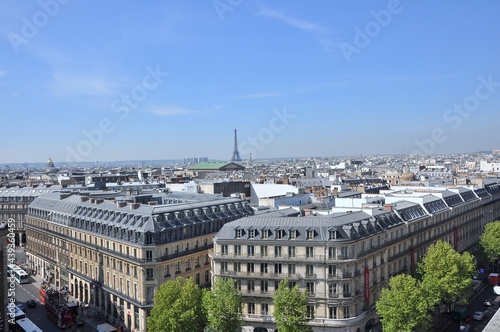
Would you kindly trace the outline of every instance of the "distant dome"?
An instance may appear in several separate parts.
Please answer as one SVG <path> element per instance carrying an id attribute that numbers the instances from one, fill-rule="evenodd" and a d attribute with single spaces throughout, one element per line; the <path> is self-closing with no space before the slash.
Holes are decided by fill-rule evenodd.
<path id="1" fill-rule="evenodd" d="M 412 172 L 405 172 L 400 176 L 400 180 L 405 181 L 410 181 L 414 178 L 415 174 Z"/>
<path id="2" fill-rule="evenodd" d="M 56 168 L 51 158 L 49 156 L 48 162 L 47 160 L 47 165 L 45 170 L 46 174 L 52 173 L 56 173 L 60 170 Z"/>

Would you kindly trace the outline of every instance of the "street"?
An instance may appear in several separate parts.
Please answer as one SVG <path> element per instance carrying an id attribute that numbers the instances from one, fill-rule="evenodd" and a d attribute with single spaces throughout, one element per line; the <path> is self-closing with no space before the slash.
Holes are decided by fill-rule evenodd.
<path id="1" fill-rule="evenodd" d="M 468 310 L 471 315 L 476 311 L 483 311 L 486 313 L 485 318 L 481 321 L 477 321 L 471 320 L 468 324 L 472 325 L 470 331 L 474 331 L 481 332 L 499 307 L 498 302 L 500 300 L 500 296 L 494 295 L 493 290 L 493 286 L 487 285 L 475 298 L 473 301 L 466 306 Z M 455 332 L 459 331 L 460 323 L 453 321 L 451 325 L 444 331 L 448 332 Z M 486 307 L 484 304 L 484 300 L 489 299 L 494 302 L 492 307 Z M 451 320 L 451 317 L 447 318 Z"/>

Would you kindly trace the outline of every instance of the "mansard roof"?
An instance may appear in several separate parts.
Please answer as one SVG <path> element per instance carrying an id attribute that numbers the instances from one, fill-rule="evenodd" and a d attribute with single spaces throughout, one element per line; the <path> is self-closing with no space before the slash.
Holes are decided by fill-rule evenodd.
<path id="1" fill-rule="evenodd" d="M 370 234 L 374 234 L 396 225 L 404 223 L 395 212 L 380 209 L 382 212 L 374 216 L 362 211 L 336 213 L 326 216 L 290 217 L 286 218 L 278 217 L 245 217 L 226 224 L 223 227 L 217 234 L 215 240 L 232 240 L 236 238 L 236 230 L 242 231 L 247 237 L 252 233 L 252 241 L 272 241 L 276 243 L 282 240 L 290 240 L 289 235 L 290 231 L 296 231 L 293 241 L 319 242 L 332 241 L 347 241 L 359 239 Z M 276 237 L 276 230 L 283 230 L 280 234 L 280 239 Z M 266 231 L 266 236 L 262 237 L 263 231 Z M 254 230 L 251 233 L 247 230 Z M 308 234 L 311 230 L 312 234 Z"/>

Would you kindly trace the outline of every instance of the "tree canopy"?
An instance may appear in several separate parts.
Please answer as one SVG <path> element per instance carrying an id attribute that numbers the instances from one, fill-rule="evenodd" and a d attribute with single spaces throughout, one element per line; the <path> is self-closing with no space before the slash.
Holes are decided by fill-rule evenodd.
<path id="1" fill-rule="evenodd" d="M 480 244 L 486 254 L 489 261 L 492 262 L 500 257 L 500 221 L 497 221 L 486 224 L 484 231 L 480 239 Z"/>
<path id="2" fill-rule="evenodd" d="M 389 289 L 385 288 L 381 290 L 380 298 L 376 304 L 377 312 L 381 319 L 383 330 L 389 332 L 406 332 L 427 331 L 431 324 L 431 317 L 430 312 L 434 305 L 434 301 L 428 297 L 428 295 L 422 287 L 421 283 L 410 275 L 400 274 L 389 279 Z"/>
<path id="3" fill-rule="evenodd" d="M 234 280 L 230 279 L 216 278 L 213 285 L 212 290 L 203 290 L 203 307 L 206 317 L 208 330 L 222 332 L 235 332 L 239 331 L 241 325 L 242 297 L 238 292 L 234 284 Z"/>
<path id="4" fill-rule="evenodd" d="M 457 301 L 465 302 L 467 295 L 471 288 L 472 276 L 475 270 L 475 259 L 468 251 L 461 254 L 454 250 L 448 242 L 439 241 L 435 244 L 430 246 L 427 253 L 417 267 L 417 271 L 422 277 L 423 286 L 431 297 L 439 300 L 440 299 L 448 303 Z"/>
<path id="5" fill-rule="evenodd" d="M 277 327 L 280 332 L 308 332 L 312 329 L 306 324 L 309 319 L 307 313 L 307 301 L 309 294 L 307 290 L 302 294 L 297 284 L 292 288 L 289 287 L 289 283 L 287 279 L 280 282 L 274 296 L 274 312 L 273 316 L 276 323 Z"/>
<path id="6" fill-rule="evenodd" d="M 192 278 L 187 278 L 179 277 L 174 280 L 168 281 L 160 286 L 154 298 L 154 305 L 150 315 L 147 321 L 147 329 L 151 332 L 192 332 L 199 331 L 202 327 L 202 294 L 201 290 L 195 283 Z"/>

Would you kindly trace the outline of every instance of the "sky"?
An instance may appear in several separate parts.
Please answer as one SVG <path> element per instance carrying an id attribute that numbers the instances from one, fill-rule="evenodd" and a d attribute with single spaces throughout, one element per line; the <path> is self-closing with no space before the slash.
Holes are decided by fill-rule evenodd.
<path id="1" fill-rule="evenodd" d="M 0 163 L 45 162 L 50 156 L 55 163 L 133 160 L 157 160 L 199 157 L 228 161 L 233 155 L 234 129 L 237 128 L 239 152 L 243 159 L 346 156 L 419 153 L 424 154 L 462 153 L 499 149 L 500 101 L 500 3 L 494 0 L 484 1 L 291 1 L 216 0 L 210 1 L 105 1 L 51 0 L 29 1 L 4 0 L 0 6 Z"/>

